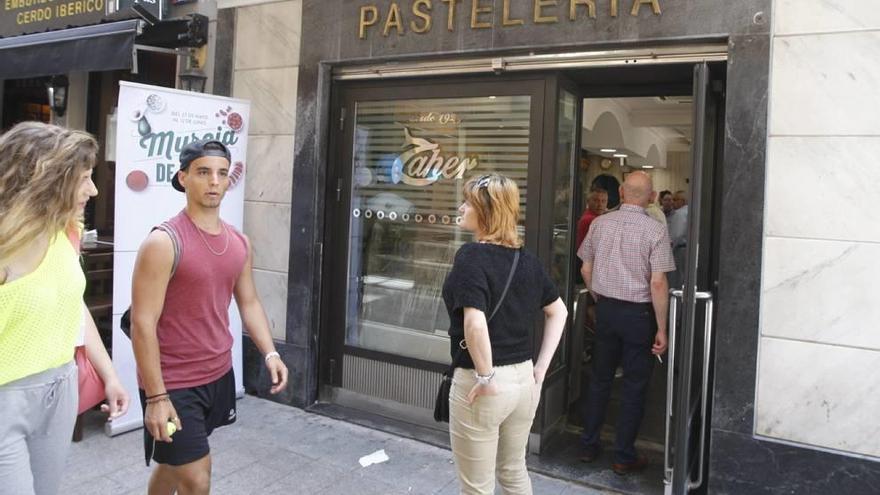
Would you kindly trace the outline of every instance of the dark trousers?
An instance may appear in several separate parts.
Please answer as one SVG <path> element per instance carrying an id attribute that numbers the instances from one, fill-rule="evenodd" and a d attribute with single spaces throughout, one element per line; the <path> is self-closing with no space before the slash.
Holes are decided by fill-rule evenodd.
<path id="1" fill-rule="evenodd" d="M 616 428 L 616 434 L 614 462 L 627 463 L 637 460 L 634 445 L 643 416 L 645 399 L 654 361 L 651 349 L 657 328 L 654 312 L 650 303 L 638 304 L 601 297 L 597 303 L 596 324 L 592 373 L 588 389 L 582 443 L 586 449 L 598 449 L 600 444 L 600 434 L 604 421 L 616 369 L 619 364 L 623 367 L 623 378 L 620 411 Z"/>

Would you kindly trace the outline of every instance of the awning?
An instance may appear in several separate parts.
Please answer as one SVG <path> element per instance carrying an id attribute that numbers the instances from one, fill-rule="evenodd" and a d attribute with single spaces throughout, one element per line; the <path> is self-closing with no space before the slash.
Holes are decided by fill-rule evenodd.
<path id="1" fill-rule="evenodd" d="M 18 79 L 86 71 L 105 71 L 131 68 L 133 63 L 135 39 L 139 31 L 140 19 L 122 21 L 0 39 L 0 79 Z"/>

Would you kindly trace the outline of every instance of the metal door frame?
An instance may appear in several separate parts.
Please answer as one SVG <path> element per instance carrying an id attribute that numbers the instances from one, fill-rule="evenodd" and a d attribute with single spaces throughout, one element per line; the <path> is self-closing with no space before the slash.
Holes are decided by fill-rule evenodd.
<path id="1" fill-rule="evenodd" d="M 532 99 L 530 113 L 530 136 L 528 179 L 529 188 L 539 196 L 542 192 L 542 159 L 544 135 L 545 76 L 532 74 L 517 74 L 503 77 L 471 77 L 450 79 L 375 81 L 356 81 L 334 85 L 331 98 L 331 121 L 333 125 L 329 139 L 329 161 L 325 195 L 327 199 L 324 218 L 324 236 L 323 271 L 326 281 L 322 284 L 319 364 L 318 371 L 319 397 L 328 395 L 321 391 L 325 386 L 342 387 L 343 355 L 348 354 L 408 367 L 433 371 L 439 373 L 445 370 L 447 365 L 346 345 L 345 340 L 345 311 L 338 311 L 340 297 L 345 297 L 348 267 L 350 216 L 346 213 L 350 209 L 352 176 L 352 146 L 354 135 L 354 110 L 356 101 L 386 101 L 432 97 L 461 97 L 495 95 L 529 95 Z M 539 252 L 540 196 L 527 211 L 525 219 L 526 247 L 534 252 Z"/>
<path id="2" fill-rule="evenodd" d="M 711 254 L 717 239 L 717 231 L 711 223 L 718 213 L 715 209 L 719 203 L 712 197 L 717 189 L 717 169 L 724 149 L 718 147 L 718 118 L 723 116 L 723 107 L 715 99 L 711 69 L 707 62 L 694 64 L 694 134 L 692 150 L 691 200 L 688 212 L 688 247 L 683 288 L 670 288 L 669 339 L 670 347 L 667 389 L 666 436 L 664 455 L 664 481 L 666 494 L 685 495 L 691 491 L 704 489 L 704 474 L 706 470 L 708 421 L 710 404 L 714 315 L 714 270 L 718 262 Z M 692 395 L 694 384 L 695 337 L 700 323 L 702 328 L 699 370 L 700 380 L 698 403 Z M 677 326 L 680 309 L 682 313 L 681 336 Z M 703 176 L 707 166 L 713 166 L 708 178 Z M 703 312 L 698 314 L 698 306 L 702 306 Z M 698 450 L 694 455 L 691 451 L 692 447 Z M 677 378 L 674 372 L 679 365 Z"/>

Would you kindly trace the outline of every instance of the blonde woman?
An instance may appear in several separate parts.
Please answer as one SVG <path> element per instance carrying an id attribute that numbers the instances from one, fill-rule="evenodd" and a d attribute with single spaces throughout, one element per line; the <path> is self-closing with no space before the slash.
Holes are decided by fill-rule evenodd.
<path id="1" fill-rule="evenodd" d="M 463 494 L 494 494 L 496 476 L 505 494 L 532 494 L 531 485 L 525 462 L 527 440 L 540 397 L 540 388 L 562 334 L 568 312 L 554 284 L 537 258 L 523 249 L 516 230 L 519 214 L 519 193 L 515 181 L 498 174 L 489 174 L 468 181 L 463 188 L 464 202 L 460 207 L 461 227 L 473 233 L 477 242 L 464 244 L 456 254 L 453 266 L 444 284 L 443 296 L 450 319 L 450 335 L 454 372 L 450 397 L 450 434 L 453 453 Z M 534 366 L 532 345 L 535 316 L 540 310 L 544 315 L 544 337 Z"/>
<path id="2" fill-rule="evenodd" d="M 58 490 L 77 412 L 77 369 L 73 361 L 75 345 L 82 335 L 84 325 L 87 352 L 104 381 L 112 412 L 119 414 L 127 407 L 128 399 L 99 340 L 96 348 L 91 317 L 84 313 L 83 298 L 85 279 L 68 233 L 77 229 L 86 203 L 97 192 L 91 177 L 98 147 L 93 137 L 85 133 L 36 122 L 25 122 L 17 125 L 0 137 L 0 494 L 55 494 Z"/>

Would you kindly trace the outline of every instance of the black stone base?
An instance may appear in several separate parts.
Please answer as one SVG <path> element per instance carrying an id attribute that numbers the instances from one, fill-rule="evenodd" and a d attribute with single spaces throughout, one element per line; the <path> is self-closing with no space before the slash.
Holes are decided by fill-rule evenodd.
<path id="1" fill-rule="evenodd" d="M 712 446 L 710 463 L 709 494 L 737 494 L 750 495 L 773 494 L 823 495 L 837 494 L 856 495 L 875 495 L 880 493 L 880 463 L 760 440 L 751 436 L 714 429 L 712 433 Z"/>
<path id="2" fill-rule="evenodd" d="M 264 364 L 264 358 L 250 338 L 244 334 L 243 339 L 243 352 L 244 386 L 247 393 L 275 402 L 300 408 L 304 408 L 310 405 L 309 397 L 315 396 L 308 391 L 313 390 L 312 379 L 315 367 L 310 350 L 301 347 L 281 342 L 275 340 L 275 345 L 289 371 L 288 386 L 276 395 L 269 392 L 271 385 L 267 370 Z"/>

